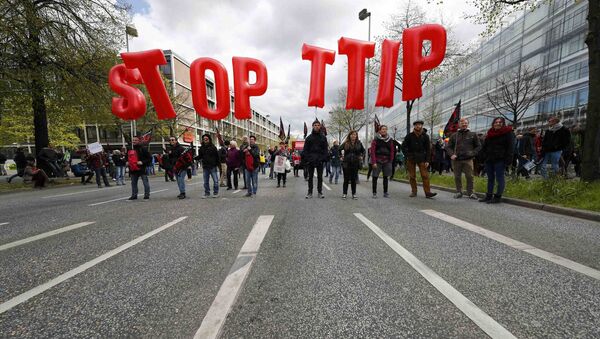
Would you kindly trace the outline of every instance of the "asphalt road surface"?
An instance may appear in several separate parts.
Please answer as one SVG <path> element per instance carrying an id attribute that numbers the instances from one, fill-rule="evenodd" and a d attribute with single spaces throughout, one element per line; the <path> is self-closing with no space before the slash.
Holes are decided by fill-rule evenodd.
<path id="1" fill-rule="evenodd" d="M 409 186 L 390 182 L 391 198 L 371 199 L 371 183 L 362 181 L 358 190 L 359 200 L 341 200 L 341 185 L 327 184 L 324 199 L 305 200 L 306 182 L 289 174 L 287 188 L 276 188 L 276 181 L 260 176 L 258 196 L 246 199 L 244 191 L 223 191 L 218 199 L 200 199 L 204 192 L 200 175 L 188 183 L 188 199 L 177 200 L 177 185 L 152 177 L 152 199 L 127 202 L 131 186 L 98 189 L 93 185 L 0 195 L 0 337 L 56 338 L 89 337 L 248 338 L 348 338 L 352 337 L 471 338 L 600 338 L 600 223 L 503 204 L 488 205 L 464 198 L 458 201 L 442 191 L 435 199 L 409 198 Z"/>

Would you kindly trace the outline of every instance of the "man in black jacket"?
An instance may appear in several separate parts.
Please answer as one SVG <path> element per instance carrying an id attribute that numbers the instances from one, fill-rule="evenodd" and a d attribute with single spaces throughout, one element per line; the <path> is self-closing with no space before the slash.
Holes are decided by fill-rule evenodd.
<path id="1" fill-rule="evenodd" d="M 203 161 L 202 162 L 204 185 L 205 194 L 204 194 L 203 198 L 210 198 L 210 185 L 209 181 L 212 176 L 213 183 L 213 198 L 217 198 L 219 195 L 219 184 L 218 167 L 220 163 L 219 154 L 216 146 L 212 142 L 212 140 L 209 134 L 204 134 L 202 137 L 202 144 L 198 151 L 198 156 L 194 159 Z"/>
<path id="2" fill-rule="evenodd" d="M 132 141 L 134 154 L 129 153 L 128 158 L 130 166 L 130 171 L 132 192 L 132 196 L 128 199 L 129 201 L 137 199 L 138 191 L 138 181 L 141 176 L 144 188 L 144 198 L 145 200 L 149 199 L 150 193 L 150 188 L 148 178 L 146 172 L 147 167 L 151 165 L 152 161 L 152 158 L 146 147 L 140 144 L 140 137 L 135 135 Z M 136 170 L 132 168 L 133 156 L 137 157 L 137 161 L 135 161 Z"/>
<path id="3" fill-rule="evenodd" d="M 325 196 L 322 194 L 323 180 L 323 163 L 328 159 L 328 144 L 326 136 L 321 133 L 321 125 L 318 119 L 312 123 L 313 130 L 311 134 L 306 138 L 303 151 L 303 158 L 306 164 L 308 172 L 307 174 L 308 178 L 308 194 L 306 195 L 306 199 L 312 198 L 313 190 L 313 183 L 315 168 L 317 171 L 317 183 L 318 197 L 322 199 Z"/>
<path id="4" fill-rule="evenodd" d="M 542 149 L 543 159 L 541 163 L 541 173 L 544 179 L 548 178 L 547 173 L 546 165 L 549 161 L 551 164 L 555 176 L 559 173 L 559 164 L 561 156 L 564 150 L 567 149 L 570 144 L 571 135 L 569 130 L 561 124 L 559 118 L 555 116 L 548 118 L 549 129 L 545 132 L 542 143 Z"/>
<path id="5" fill-rule="evenodd" d="M 184 147 L 180 144 L 175 136 L 171 136 L 169 139 L 170 147 L 170 154 L 168 158 L 172 160 L 169 161 L 173 161 L 173 166 L 184 152 Z M 180 193 L 177 197 L 180 199 L 185 199 L 186 195 L 185 180 L 187 173 L 186 169 L 182 169 L 177 173 L 175 173 L 176 178 L 178 186 Z"/>
<path id="6" fill-rule="evenodd" d="M 416 170 L 416 166 L 418 166 L 423 183 L 423 187 L 426 198 L 431 198 L 438 194 L 436 193 L 431 193 L 430 188 L 429 174 L 428 172 L 429 160 L 431 157 L 431 146 L 429 138 L 423 129 L 424 121 L 418 120 L 413 123 L 414 130 L 406 136 L 402 144 L 402 150 L 405 155 L 406 160 L 406 164 L 409 174 L 410 183 L 412 191 L 409 197 L 416 197 L 417 193 Z"/>

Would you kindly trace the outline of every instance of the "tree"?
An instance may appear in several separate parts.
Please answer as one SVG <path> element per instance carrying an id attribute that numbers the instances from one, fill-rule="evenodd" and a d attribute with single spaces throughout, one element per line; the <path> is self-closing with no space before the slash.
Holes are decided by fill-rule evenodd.
<path id="1" fill-rule="evenodd" d="M 495 111 L 506 119 L 515 127 L 529 108 L 539 101 L 544 98 L 553 87 L 553 84 L 544 77 L 541 69 L 535 70 L 530 67 L 520 65 L 509 72 L 503 73 L 496 77 L 497 88 L 486 93 L 487 100 L 491 104 Z"/>
<path id="2" fill-rule="evenodd" d="M 431 136 L 435 135 L 433 130 L 434 126 L 438 125 L 438 124 L 442 123 L 443 110 L 440 107 L 440 102 L 436 99 L 435 84 L 433 88 L 433 93 L 432 97 L 431 106 L 425 108 L 425 112 L 423 117 L 426 124 L 430 128 L 429 132 Z"/>
<path id="3" fill-rule="evenodd" d="M 600 180 L 600 0 L 588 1 L 588 31 L 585 42 L 588 47 L 589 77 L 589 93 L 584 140 L 582 151 L 582 180 L 587 181 Z M 544 2 L 549 2 L 549 0 L 541 2 L 533 0 L 470 0 L 469 2 L 477 9 L 477 13 L 470 17 L 477 23 L 486 25 L 485 36 L 493 33 L 499 28 L 502 18 L 510 13 L 521 10 L 530 10 Z"/>
<path id="4" fill-rule="evenodd" d="M 74 0 L 64 1 L 42 0 L 5 0 L 0 3 L 0 40 L 2 44 L 0 51 L 0 79 L 6 81 L 13 90 L 28 98 L 33 119 L 36 153 L 49 144 L 48 117 L 49 111 L 67 101 L 73 110 L 73 106 L 85 107 L 96 107 L 97 93 L 106 91 L 106 76 L 108 69 L 97 72 L 98 66 L 106 65 L 106 60 L 115 59 L 118 46 L 122 46 L 122 28 L 126 26 L 122 8 L 109 0 Z"/>
<path id="5" fill-rule="evenodd" d="M 332 106 L 329 115 L 329 120 L 327 126 L 330 133 L 337 134 L 342 137 L 352 130 L 359 131 L 367 124 L 368 120 L 367 110 L 349 110 L 345 108 L 345 100 L 347 91 L 346 88 L 340 88 L 338 92 L 338 98 L 334 106 Z"/>
<path id="6" fill-rule="evenodd" d="M 389 21 L 384 24 L 386 31 L 385 35 L 377 38 L 380 47 L 384 39 L 402 40 L 403 30 L 416 26 L 437 21 L 428 17 L 424 9 L 410 0 L 400 10 L 398 14 L 392 14 Z M 457 58 L 464 55 L 460 52 L 463 47 L 453 37 L 451 26 L 446 25 L 446 29 L 448 34 L 446 52 L 445 58 L 439 66 L 431 70 L 424 72 L 421 77 L 421 86 L 441 78 L 449 71 L 454 68 Z M 403 53 L 401 44 L 398 60 L 395 87 L 398 91 L 402 91 L 402 84 L 403 80 L 402 75 Z M 416 99 L 406 101 L 406 134 L 410 133 L 412 127 L 411 122 L 411 113 Z M 381 63 L 381 49 L 379 48 L 372 67 L 369 72 L 377 77 L 379 76 L 379 70 Z M 431 48 L 430 42 L 426 41 L 423 45 L 423 56 L 429 55 Z"/>

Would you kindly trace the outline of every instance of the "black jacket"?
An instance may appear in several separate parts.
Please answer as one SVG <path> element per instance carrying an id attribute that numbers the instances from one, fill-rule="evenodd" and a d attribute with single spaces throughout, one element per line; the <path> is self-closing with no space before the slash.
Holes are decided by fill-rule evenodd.
<path id="1" fill-rule="evenodd" d="M 16 165 L 19 170 L 19 168 L 23 169 L 26 167 L 27 163 L 26 157 L 24 152 L 20 151 L 19 151 L 17 152 L 16 152 L 13 160 L 14 160 Z"/>
<path id="2" fill-rule="evenodd" d="M 526 156 L 529 158 L 527 159 L 532 159 L 534 154 L 536 154 L 534 141 L 535 137 L 536 136 L 530 133 L 527 133 L 523 135 L 523 136 L 518 143 L 519 143 L 519 145 L 517 149 L 518 154 L 522 156 Z"/>
<path id="3" fill-rule="evenodd" d="M 479 139 L 475 133 L 468 130 L 464 130 L 460 129 L 449 138 L 449 142 L 446 148 L 447 153 L 450 158 L 454 153 L 457 157 L 457 160 L 468 160 L 472 159 L 477 156 L 481 148 Z"/>
<path id="4" fill-rule="evenodd" d="M 483 144 L 482 150 L 483 158 L 485 162 L 497 162 L 504 161 L 507 165 L 512 163 L 513 158 L 514 142 L 514 134 L 510 131 L 498 136 L 491 137 L 487 136 Z"/>
<path id="5" fill-rule="evenodd" d="M 203 143 L 198 151 L 199 153 L 197 157 L 194 158 L 197 160 L 202 161 L 202 167 L 205 169 L 209 169 L 213 168 L 218 167 L 219 163 L 220 163 L 218 150 L 214 144 L 210 143 L 207 144 Z"/>
<path id="6" fill-rule="evenodd" d="M 365 149 L 361 142 L 358 139 L 353 146 L 348 140 L 340 146 L 340 151 L 343 151 L 343 165 L 345 169 L 349 166 L 359 166 L 365 156 Z"/>
<path id="7" fill-rule="evenodd" d="M 249 151 L 253 158 L 253 164 L 254 170 L 258 169 L 260 165 L 260 151 L 259 147 L 255 144 L 254 145 L 246 144 L 242 144 L 242 146 L 240 149 L 242 162 L 242 166 L 245 170 L 246 168 L 246 158 L 246 154 L 245 150 L 249 147 L 251 147 Z"/>
<path id="8" fill-rule="evenodd" d="M 306 138 L 303 151 L 303 159 L 305 160 L 305 164 L 317 166 L 327 161 L 328 155 L 328 144 L 326 136 L 324 134 L 315 132 L 314 131 Z"/>
<path id="9" fill-rule="evenodd" d="M 134 145 L 134 148 L 133 148 L 136 152 L 138 157 L 138 161 L 139 161 L 143 162 L 138 171 L 131 171 L 132 174 L 138 174 L 138 175 L 147 173 L 146 172 L 146 168 L 152 164 L 152 157 L 151 155 L 148 151 L 146 147 L 139 145 Z"/>
<path id="10" fill-rule="evenodd" d="M 411 160 L 417 163 L 429 162 L 431 158 L 431 146 L 429 138 L 427 134 L 423 131 L 420 135 L 416 135 L 413 131 L 404 138 L 402 145 L 402 150 L 407 160 Z"/>
<path id="11" fill-rule="evenodd" d="M 329 154 L 330 161 L 332 166 L 340 166 L 340 152 L 341 150 L 339 146 L 335 145 L 330 149 Z"/>
<path id="12" fill-rule="evenodd" d="M 547 130 L 544 135 L 542 143 L 542 153 L 560 151 L 567 149 L 570 143 L 571 136 L 569 130 L 563 126 L 556 131 Z"/>

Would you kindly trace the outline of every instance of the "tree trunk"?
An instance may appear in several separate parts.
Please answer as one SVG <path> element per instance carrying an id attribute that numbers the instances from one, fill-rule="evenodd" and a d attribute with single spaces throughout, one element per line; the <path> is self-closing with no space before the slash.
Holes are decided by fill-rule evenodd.
<path id="1" fill-rule="evenodd" d="M 588 34 L 586 39 L 586 43 L 588 47 L 589 63 L 589 90 L 584 141 L 582 152 L 582 180 L 589 181 L 600 180 L 600 1 L 588 1 L 589 6 L 588 19 Z"/>
<path id="2" fill-rule="evenodd" d="M 49 146 L 49 141 L 46 106 L 44 93 L 45 93 L 43 84 L 38 79 L 34 79 L 31 84 L 31 92 L 33 115 L 35 143 L 36 156 L 45 147 Z"/>
<path id="3" fill-rule="evenodd" d="M 411 113 L 415 100 L 410 100 L 406 102 L 407 115 L 406 118 L 406 135 L 410 134 L 411 130 Z"/>

